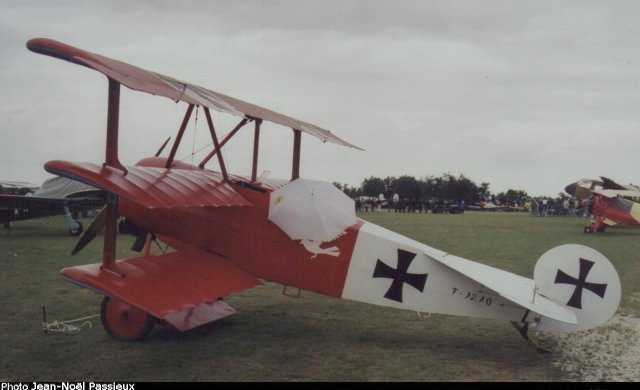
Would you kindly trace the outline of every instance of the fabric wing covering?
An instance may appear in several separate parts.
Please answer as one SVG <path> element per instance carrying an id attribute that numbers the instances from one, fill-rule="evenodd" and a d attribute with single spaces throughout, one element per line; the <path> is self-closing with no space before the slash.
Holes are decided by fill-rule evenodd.
<path id="1" fill-rule="evenodd" d="M 180 330 L 184 331 L 216 319 L 231 313 L 219 313 L 212 304 L 219 299 L 261 284 L 257 278 L 236 266 L 233 262 L 217 255 L 192 249 L 187 251 L 178 251 L 156 256 L 145 256 L 126 259 L 117 262 L 118 268 L 125 276 L 124 278 L 102 269 L 100 264 L 90 264 L 65 268 L 61 272 L 64 278 L 79 286 L 91 288 L 111 297 L 119 299 L 155 316 L 166 320 Z M 224 306 L 225 311 L 234 310 Z"/>
<path id="2" fill-rule="evenodd" d="M 252 206 L 252 204 L 238 193 L 231 186 L 224 182 L 220 174 L 211 171 L 199 170 L 188 170 L 145 167 L 129 167 L 126 174 L 120 170 L 91 163 L 76 163 L 61 161 L 51 161 L 45 164 L 45 169 L 51 173 L 77 180 L 116 194 L 149 209 L 162 208 L 170 208 Z"/>
<path id="3" fill-rule="evenodd" d="M 232 97 L 192 84 L 97 54 L 82 50 L 54 40 L 42 38 L 37 38 L 27 41 L 28 49 L 37 53 L 48 55 L 91 68 L 98 71 L 132 89 L 169 98 L 175 101 L 181 101 L 191 104 L 208 107 L 217 111 L 224 112 L 235 116 L 257 118 L 302 131 L 318 138 L 323 142 L 329 142 L 362 150 L 362 149 L 338 137 L 331 132 L 314 125 Z"/>

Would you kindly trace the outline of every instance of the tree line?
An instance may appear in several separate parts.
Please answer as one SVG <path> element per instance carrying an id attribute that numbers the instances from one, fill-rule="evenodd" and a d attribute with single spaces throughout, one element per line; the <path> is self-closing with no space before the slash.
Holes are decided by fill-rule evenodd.
<path id="1" fill-rule="evenodd" d="M 526 191 L 517 189 L 511 189 L 494 194 L 490 190 L 490 183 L 486 182 L 477 183 L 463 175 L 456 176 L 448 173 L 438 176 L 427 176 L 417 180 L 414 176 L 403 175 L 398 177 L 392 176 L 384 178 L 372 176 L 364 179 L 360 186 L 349 186 L 348 184 L 332 183 L 353 199 L 363 196 L 378 198 L 382 193 L 386 200 L 391 200 L 396 193 L 400 199 L 407 201 L 427 201 L 431 200 L 454 201 L 458 202 L 463 201 L 467 204 L 472 204 L 484 201 L 491 201 L 497 204 L 506 205 L 521 205 L 530 199 Z"/>

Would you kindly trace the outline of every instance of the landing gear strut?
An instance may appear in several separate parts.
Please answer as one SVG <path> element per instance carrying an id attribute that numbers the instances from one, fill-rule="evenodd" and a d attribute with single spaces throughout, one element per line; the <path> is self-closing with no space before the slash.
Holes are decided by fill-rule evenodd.
<path id="1" fill-rule="evenodd" d="M 101 305 L 101 320 L 106 332 L 117 340 L 126 341 L 138 341 L 144 339 L 150 332 L 154 326 L 156 319 L 146 312 L 118 299 L 105 296 Z"/>
<path id="2" fill-rule="evenodd" d="M 590 225 L 584 227 L 584 232 L 588 234 L 590 234 L 596 232 L 600 233 L 605 231 L 606 225 L 603 218 L 598 217 L 594 220 L 592 220 Z"/>
<path id="3" fill-rule="evenodd" d="M 525 341 L 531 346 L 535 348 L 537 352 L 542 353 L 549 353 L 550 351 L 543 348 L 538 345 L 535 341 L 530 338 L 528 334 L 529 328 L 529 323 L 530 322 L 526 321 L 530 311 L 526 309 L 524 316 L 520 322 L 515 321 L 511 321 L 511 323 Z"/>

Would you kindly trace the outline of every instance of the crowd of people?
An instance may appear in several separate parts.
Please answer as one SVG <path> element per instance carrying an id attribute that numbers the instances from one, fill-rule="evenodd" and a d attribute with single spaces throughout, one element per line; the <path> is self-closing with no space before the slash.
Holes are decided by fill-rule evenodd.
<path id="1" fill-rule="evenodd" d="M 411 199 L 412 200 L 398 199 L 382 200 L 378 198 L 370 198 L 362 196 L 355 199 L 356 212 L 364 212 L 383 211 L 401 213 L 462 213 L 465 209 L 465 204 L 464 200 L 458 201 L 447 201 L 440 199 L 417 200 Z"/>
<path id="2" fill-rule="evenodd" d="M 588 217 L 590 214 L 589 202 L 581 203 L 576 199 L 563 196 L 561 196 L 556 198 L 542 197 L 531 199 L 529 208 L 532 215 L 543 217 L 554 216 L 575 216 Z"/>

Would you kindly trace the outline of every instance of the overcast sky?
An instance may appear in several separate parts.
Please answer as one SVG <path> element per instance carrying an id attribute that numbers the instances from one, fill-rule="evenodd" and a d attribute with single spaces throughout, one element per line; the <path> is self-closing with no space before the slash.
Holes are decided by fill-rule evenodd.
<path id="1" fill-rule="evenodd" d="M 29 52 L 24 45 L 32 37 L 47 37 L 213 89 L 327 128 L 367 151 L 362 152 L 302 137 L 302 177 L 359 184 L 365 176 L 412 175 L 419 177 L 446 172 L 463 173 L 476 181 L 490 181 L 493 192 L 516 187 L 534 194 L 557 194 L 568 182 L 585 176 L 607 175 L 624 183 L 638 182 L 640 159 L 640 40 L 640 2 L 498 1 L 173 1 L 161 2 L 17 1 L 0 0 L 0 180 L 24 180 L 39 183 L 48 176 L 41 166 L 50 159 L 102 162 L 104 154 L 107 90 L 106 78 L 95 71 Z M 122 162 L 131 164 L 154 153 L 165 137 L 176 133 L 186 105 L 124 88 L 121 97 L 120 150 Z M 291 130 L 266 123 L 261 139 L 260 171 L 269 169 L 272 177 L 289 177 L 291 170 Z M 247 128 L 224 148 L 229 170 L 242 174 L 250 171 L 252 131 Z M 191 122 L 178 156 L 182 157 L 210 143 L 202 113 L 196 124 Z M 236 123 L 236 119 L 222 113 L 214 116 L 223 134 Z"/>

